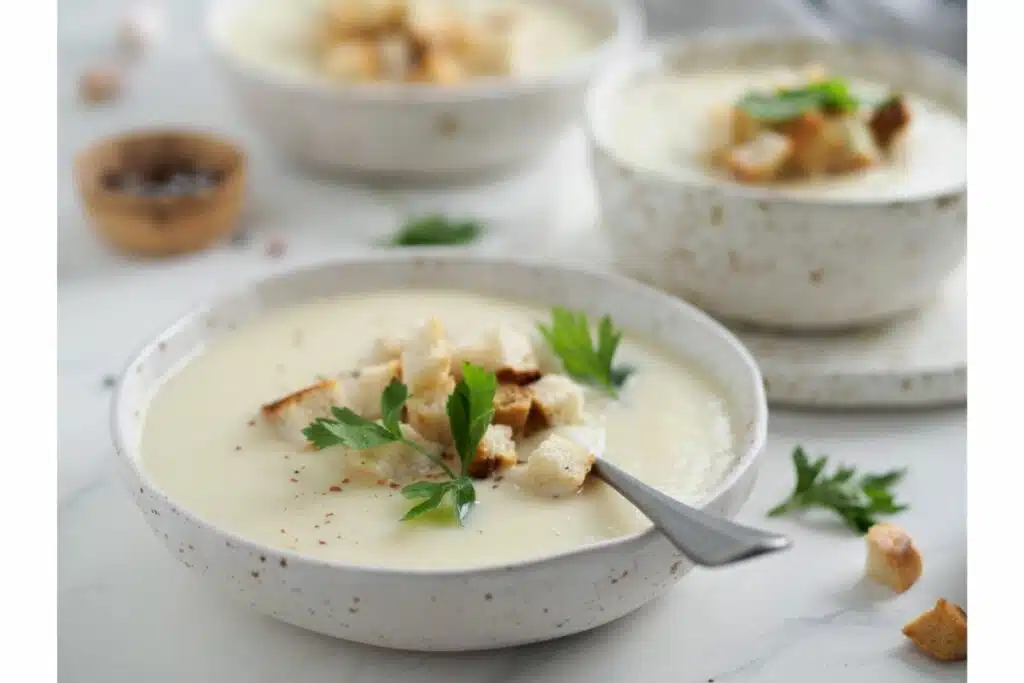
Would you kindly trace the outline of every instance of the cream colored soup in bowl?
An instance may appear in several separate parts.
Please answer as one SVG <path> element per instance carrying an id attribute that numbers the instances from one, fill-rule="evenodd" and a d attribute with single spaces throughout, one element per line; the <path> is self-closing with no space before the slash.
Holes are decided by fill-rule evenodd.
<path id="1" fill-rule="evenodd" d="M 119 386 L 114 415 L 115 440 L 130 490 L 155 533 L 183 563 L 264 613 L 303 627 L 350 640 L 406 649 L 447 650 L 492 648 L 552 638 L 591 628 L 630 612 L 665 590 L 691 566 L 635 509 L 600 482 L 587 479 L 557 487 L 561 471 L 539 476 L 531 469 L 563 424 L 583 424 L 606 432 L 606 457 L 672 495 L 724 516 L 733 516 L 749 493 L 764 438 L 766 410 L 757 368 L 743 347 L 722 328 L 690 306 L 625 279 L 554 266 L 474 258 L 373 258 L 321 266 L 264 281 L 201 309 L 179 321 L 133 361 Z M 496 417 L 488 430 L 521 423 L 507 442 L 518 456 L 472 480 L 477 500 L 460 525 L 446 503 L 422 518 L 400 521 L 415 501 L 401 495 L 403 487 L 420 480 L 443 481 L 426 460 L 387 460 L 398 452 L 329 447 L 317 450 L 297 439 L 293 427 L 311 422 L 320 404 L 307 403 L 282 418 L 279 400 L 301 387 L 338 378 L 337 405 L 385 422 L 358 393 L 391 347 L 381 341 L 405 337 L 405 349 L 397 352 L 398 378 L 411 389 L 401 420 L 426 435 L 418 443 L 444 440 L 414 415 L 422 404 L 426 364 L 414 341 L 425 320 L 441 324 L 454 356 L 482 331 L 501 329 L 506 340 L 520 333 L 532 350 L 515 356 L 519 373 L 507 381 L 531 395 L 545 425 Z M 547 353 L 536 324 L 550 324 L 552 305 L 583 312 L 594 322 L 605 314 L 625 333 L 614 359 L 630 373 L 615 393 L 568 376 L 558 354 Z M 540 388 L 546 384 L 572 388 L 572 402 Z M 400 473 L 395 462 L 415 465 Z"/>

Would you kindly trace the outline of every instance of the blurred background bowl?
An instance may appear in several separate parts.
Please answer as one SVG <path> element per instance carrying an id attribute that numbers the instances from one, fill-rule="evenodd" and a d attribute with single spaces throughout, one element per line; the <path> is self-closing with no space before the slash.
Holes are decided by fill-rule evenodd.
<path id="1" fill-rule="evenodd" d="M 257 66 L 241 57 L 229 39 L 230 29 L 243 13 L 249 11 L 260 0 L 216 0 L 208 17 L 208 38 L 229 85 L 248 120 L 284 155 L 312 167 L 366 175 L 413 177 L 462 174 L 514 169 L 544 154 L 581 116 L 586 90 L 592 79 L 622 54 L 637 46 L 643 35 L 642 14 L 631 0 L 554 0 L 591 21 L 606 38 L 596 47 L 546 75 L 490 79 L 457 87 L 440 87 L 427 84 L 364 84 L 338 85 L 312 78 L 299 78 Z"/>
<path id="2" fill-rule="evenodd" d="M 658 72 L 677 73 L 718 68 L 754 68 L 779 65 L 799 68 L 815 62 L 840 75 L 882 83 L 935 101 L 966 120 L 966 71 L 960 65 L 939 56 L 864 42 L 835 42 L 815 38 L 724 34 L 689 39 L 671 38 L 638 52 L 614 67 L 596 83 L 587 102 L 588 129 L 602 223 L 618 265 L 631 276 L 674 293 L 725 320 L 793 330 L 821 330 L 854 327 L 883 321 L 928 303 L 964 258 L 966 242 L 966 178 L 906 196 L 861 195 L 853 197 L 800 195 L 765 187 L 752 187 L 702 176 L 691 178 L 642 168 L 615 152 L 610 130 L 623 90 L 644 75 Z"/>

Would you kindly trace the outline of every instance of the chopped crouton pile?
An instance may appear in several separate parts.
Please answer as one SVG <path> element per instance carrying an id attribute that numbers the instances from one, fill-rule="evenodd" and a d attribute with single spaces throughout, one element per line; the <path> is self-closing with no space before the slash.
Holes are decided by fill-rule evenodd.
<path id="1" fill-rule="evenodd" d="M 405 0 L 335 0 L 327 6 L 319 32 L 317 43 L 320 68 L 327 77 L 344 82 L 418 82 L 439 85 L 455 85 L 475 77 L 508 75 L 512 68 L 512 44 L 515 16 L 507 11 L 495 11 L 476 17 L 462 16 L 446 3 L 435 1 L 430 3 Z"/>
<path id="2" fill-rule="evenodd" d="M 712 150 L 712 162 L 726 170 L 734 180 L 751 184 L 844 175 L 885 162 L 910 122 L 910 113 L 905 98 L 895 94 L 879 104 L 866 105 L 855 98 L 842 80 L 826 77 L 821 69 L 813 69 L 803 86 L 779 88 L 773 93 L 749 93 L 734 105 L 718 114 L 713 122 L 718 129 L 713 137 L 725 143 Z"/>
<path id="3" fill-rule="evenodd" d="M 365 420 L 381 420 L 381 394 L 395 378 L 408 388 L 400 425 L 403 436 L 455 466 L 458 461 L 446 406 L 466 361 L 494 374 L 499 382 L 493 398 L 494 414 L 465 473 L 474 478 L 488 478 L 515 468 L 514 481 L 523 488 L 545 497 L 569 496 L 580 489 L 595 459 L 588 448 L 556 431 L 560 427 L 585 424 L 584 390 L 565 374 L 541 372 L 532 337 L 517 330 L 503 327 L 458 344 L 451 342 L 441 322 L 433 317 L 404 339 L 379 338 L 364 359 L 365 365 L 331 379 L 325 379 L 263 406 L 261 414 L 283 440 L 304 447 L 308 445 L 303 430 L 318 418 L 332 418 L 332 408 L 348 408 Z M 399 441 L 346 453 L 346 476 L 362 478 L 366 481 L 403 484 L 443 474 L 440 467 L 408 444 Z M 531 449 L 523 448 L 525 438 L 530 437 Z"/>

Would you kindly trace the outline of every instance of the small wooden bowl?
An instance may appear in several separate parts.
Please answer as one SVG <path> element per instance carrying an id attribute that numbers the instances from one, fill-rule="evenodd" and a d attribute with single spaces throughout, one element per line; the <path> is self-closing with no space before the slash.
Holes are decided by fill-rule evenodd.
<path id="1" fill-rule="evenodd" d="M 238 220 L 245 193 L 246 175 L 246 155 L 238 147 L 213 135 L 187 131 L 154 130 L 133 132 L 100 140 L 79 154 L 75 162 L 75 178 L 86 212 L 98 234 L 116 247 L 130 253 L 153 256 L 164 256 L 201 250 L 232 231 Z M 216 179 L 211 187 L 187 194 L 150 195 L 132 193 L 112 187 L 109 179 L 132 172 L 143 174 L 171 167 L 189 167 L 212 173 Z"/>

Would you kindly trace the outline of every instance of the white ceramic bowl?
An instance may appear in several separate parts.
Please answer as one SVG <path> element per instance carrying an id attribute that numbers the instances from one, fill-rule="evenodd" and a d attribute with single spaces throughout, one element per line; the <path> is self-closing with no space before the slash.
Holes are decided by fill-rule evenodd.
<path id="1" fill-rule="evenodd" d="M 227 40 L 228 27 L 258 0 L 216 0 L 209 16 L 208 35 L 214 52 L 245 115 L 281 153 L 304 164 L 322 169 L 378 176 L 429 176 L 501 171 L 520 166 L 544 154 L 581 116 L 586 89 L 594 77 L 619 55 L 639 44 L 643 32 L 642 18 L 631 0 L 554 0 L 584 14 L 609 36 L 594 50 L 543 77 L 482 80 L 452 89 L 420 84 L 360 84 L 341 86 L 311 78 L 292 77 L 253 65 L 240 57 Z"/>
<path id="2" fill-rule="evenodd" d="M 265 311 L 326 295 L 401 287 L 456 288 L 584 309 L 593 315 L 608 313 L 625 329 L 652 340 L 681 357 L 690 358 L 716 377 L 734 401 L 737 421 L 737 462 L 722 484 L 699 505 L 723 517 L 734 517 L 752 490 L 766 435 L 767 411 L 761 378 L 752 357 L 725 329 L 692 306 L 627 279 L 563 267 L 475 257 L 389 257 L 329 263 L 263 281 L 194 310 L 159 335 L 130 363 L 117 389 L 111 420 L 120 469 L 128 489 L 156 536 L 176 558 L 207 581 L 259 611 L 295 625 L 343 639 L 392 648 L 442 651 L 488 649 L 550 639 L 594 628 L 627 614 L 664 592 L 692 566 L 654 529 L 561 554 L 511 564 L 471 570 L 403 570 L 332 562 L 249 541 L 197 517 L 160 491 L 141 464 L 137 447 L 148 400 L 177 365 L 200 349 L 207 341 Z"/>
<path id="3" fill-rule="evenodd" d="M 966 180 L 936 187 L 924 194 L 889 197 L 811 197 L 705 178 L 691 179 L 642 168 L 618 155 L 609 137 L 616 102 L 633 79 L 667 68 L 677 72 L 783 65 L 801 67 L 816 61 L 841 74 L 880 82 L 936 100 L 964 118 L 966 109 L 966 73 L 960 66 L 939 57 L 867 43 L 835 43 L 809 38 L 711 36 L 690 40 L 678 39 L 650 46 L 612 68 L 593 87 L 587 102 L 588 129 L 604 227 L 619 266 L 628 274 L 683 297 L 719 318 L 773 327 L 804 329 L 843 328 L 878 322 L 912 310 L 930 301 L 964 257 L 966 237 Z"/>

